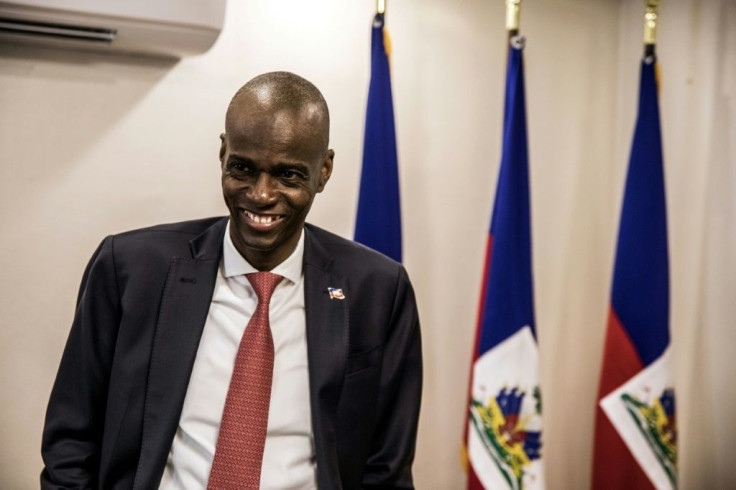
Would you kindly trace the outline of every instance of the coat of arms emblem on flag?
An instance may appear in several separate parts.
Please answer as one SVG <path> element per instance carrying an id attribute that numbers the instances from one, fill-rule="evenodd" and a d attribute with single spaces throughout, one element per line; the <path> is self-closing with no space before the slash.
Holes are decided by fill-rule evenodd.
<path id="1" fill-rule="evenodd" d="M 527 488 L 541 477 L 542 398 L 536 378 L 537 356 L 536 347 L 530 329 L 526 327 L 479 359 L 474 369 L 476 375 L 470 409 L 470 418 L 474 434 L 469 436 L 469 450 L 471 459 L 478 462 L 485 460 L 493 465 L 506 482 L 509 488 L 516 489 Z M 519 359 L 517 383 L 506 384 L 497 374 L 500 367 L 507 367 L 511 358 Z M 476 471 L 483 481 L 483 470 L 476 467 Z"/>
<path id="2" fill-rule="evenodd" d="M 542 422 L 541 417 L 541 393 L 536 379 L 537 359 L 537 349 L 529 328 L 525 327 L 515 335 L 500 344 L 479 359 L 474 366 L 474 380 L 470 410 L 471 432 L 469 436 L 469 454 L 479 478 L 486 482 L 496 480 L 499 474 L 511 489 L 517 490 L 541 483 L 541 443 Z M 509 384 L 498 374 L 501 369 L 509 370 L 517 368 L 514 385 Z M 492 475 L 491 467 L 499 473 Z"/>

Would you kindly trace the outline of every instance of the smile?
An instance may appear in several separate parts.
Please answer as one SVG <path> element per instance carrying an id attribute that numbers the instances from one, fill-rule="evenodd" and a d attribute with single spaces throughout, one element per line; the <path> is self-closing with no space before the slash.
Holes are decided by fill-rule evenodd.
<path id="1" fill-rule="evenodd" d="M 248 211 L 244 211 L 244 213 L 250 222 L 261 225 L 270 225 L 275 223 L 281 220 L 283 216 L 277 215 L 262 215 L 254 213 Z"/>

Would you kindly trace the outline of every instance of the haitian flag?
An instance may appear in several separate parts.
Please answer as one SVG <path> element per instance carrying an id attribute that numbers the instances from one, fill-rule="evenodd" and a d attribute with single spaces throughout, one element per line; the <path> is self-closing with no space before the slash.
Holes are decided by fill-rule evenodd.
<path id="1" fill-rule="evenodd" d="M 654 55 L 642 60 L 638 114 L 631 153 L 620 221 L 609 316 L 596 415 L 592 484 L 594 489 L 677 488 L 674 382 L 669 333 L 669 279 L 665 192 L 657 88 Z"/>
<path id="2" fill-rule="evenodd" d="M 544 481 L 541 448 L 542 421 L 541 416 L 541 396 L 538 378 L 538 358 L 534 321 L 527 141 L 522 50 L 525 41 L 519 36 L 512 38 L 509 50 L 506 86 L 502 156 L 488 241 L 471 376 L 466 434 L 466 446 L 469 465 L 468 489 L 504 489 L 544 488 Z"/>
<path id="3" fill-rule="evenodd" d="M 373 21 L 372 34 L 371 74 L 366 117 L 363 162 L 354 240 L 385 254 L 400 263 L 402 259 L 401 226 L 397 153 L 389 64 L 388 34 L 384 32 L 384 14 L 377 13 Z"/>

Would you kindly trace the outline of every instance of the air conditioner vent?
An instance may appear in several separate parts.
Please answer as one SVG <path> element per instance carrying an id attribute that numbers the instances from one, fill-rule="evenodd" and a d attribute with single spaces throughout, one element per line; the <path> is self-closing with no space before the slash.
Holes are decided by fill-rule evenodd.
<path id="1" fill-rule="evenodd" d="M 38 36 L 52 38 L 85 41 L 96 43 L 111 44 L 115 38 L 118 30 L 106 28 L 81 26 L 14 19 L 0 17 L 0 33 L 22 35 Z"/>
<path id="2" fill-rule="evenodd" d="M 227 0 L 0 0 L 0 43 L 20 47 L 24 55 L 32 56 L 36 47 L 98 52 L 102 53 L 151 56 L 177 59 L 206 52 L 215 42 L 223 27 Z M 31 46 L 30 50 L 21 46 Z"/>

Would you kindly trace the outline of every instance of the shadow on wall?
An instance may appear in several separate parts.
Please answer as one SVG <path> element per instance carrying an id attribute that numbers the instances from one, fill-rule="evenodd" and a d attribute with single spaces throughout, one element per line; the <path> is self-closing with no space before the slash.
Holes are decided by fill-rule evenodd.
<path id="1" fill-rule="evenodd" d="M 0 119 L 0 152 L 1 158 L 0 176 L 8 185 L 32 182 L 39 169 L 34 165 L 43 164 L 43 183 L 52 184 L 65 177 L 82 155 L 91 149 L 105 134 L 128 114 L 164 77 L 177 64 L 178 60 L 57 49 L 6 44 L 0 44 L 0 106 L 4 107 Z"/>

